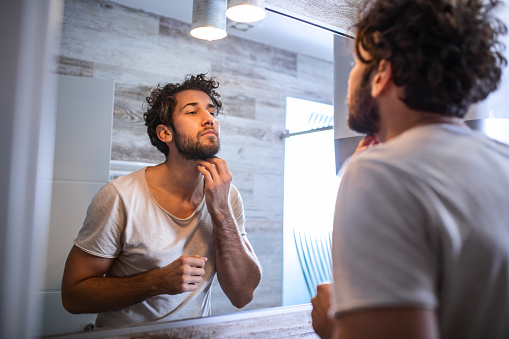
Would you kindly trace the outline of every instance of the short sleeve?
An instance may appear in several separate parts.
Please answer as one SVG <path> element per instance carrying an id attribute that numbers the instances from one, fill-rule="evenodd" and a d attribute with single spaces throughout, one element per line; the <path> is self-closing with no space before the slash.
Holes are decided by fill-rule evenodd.
<path id="1" fill-rule="evenodd" d="M 235 218 L 240 232 L 242 236 L 246 236 L 245 223 L 245 217 L 243 203 L 240 193 L 235 186 L 231 185 L 230 190 L 230 197 L 229 195 L 230 204 L 234 217 Z"/>
<path id="2" fill-rule="evenodd" d="M 121 198 L 113 184 L 109 182 L 100 189 L 93 199 L 88 208 L 86 217 L 83 226 L 74 242 L 76 246 L 84 251 L 93 255 L 105 258 L 116 258 L 122 250 L 123 237 L 124 233 L 125 215 Z"/>
<path id="3" fill-rule="evenodd" d="M 333 276 L 334 280 L 333 303 L 330 312 L 334 315 L 344 312 L 368 308 L 409 306 L 414 307 L 434 308 L 437 304 L 436 288 L 437 274 L 437 261 L 429 233 L 429 225 L 432 221 L 425 206 L 425 184 L 400 168 L 370 159 L 360 157 L 350 163 L 343 177 L 338 193 L 334 219 L 333 242 Z"/>

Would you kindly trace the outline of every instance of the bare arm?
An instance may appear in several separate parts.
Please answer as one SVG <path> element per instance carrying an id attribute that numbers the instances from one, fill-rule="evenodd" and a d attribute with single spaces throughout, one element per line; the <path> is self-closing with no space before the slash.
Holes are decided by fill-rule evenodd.
<path id="1" fill-rule="evenodd" d="M 335 319 L 335 325 L 332 338 L 343 339 L 348 339 L 353 338 L 357 339 L 400 338 L 425 339 L 439 339 L 438 327 L 435 312 L 432 310 L 421 308 L 405 308 L 391 308 L 369 309 L 345 314 Z"/>
<path id="2" fill-rule="evenodd" d="M 147 272 L 124 278 L 103 277 L 116 259 L 106 259 L 89 254 L 74 246 L 71 250 L 67 259 L 64 271 L 62 286 L 62 301 L 65 308 L 72 313 L 95 313 L 118 310 L 142 301 L 150 297 L 161 294 L 177 294 L 196 290 L 197 284 L 201 282 L 206 258 L 195 256 L 182 256 L 164 268 Z"/>
<path id="3" fill-rule="evenodd" d="M 225 161 L 218 158 L 212 158 L 205 161 L 199 161 L 199 169 L 205 179 L 205 191 L 207 207 L 212 219 L 216 259 L 216 268 L 219 282 L 223 290 L 234 306 L 241 308 L 248 304 L 253 299 L 253 294 L 261 279 L 261 269 L 253 250 L 247 239 L 240 234 L 236 221 L 230 208 L 228 199 L 232 177 Z"/>
<path id="4" fill-rule="evenodd" d="M 311 299 L 313 307 L 311 314 L 312 318 L 312 326 L 316 333 L 323 339 L 329 338 L 340 339 L 368 339 L 401 338 L 424 339 L 439 339 L 437 323 L 434 311 L 421 308 L 390 308 L 368 309 L 344 314 L 334 319 L 329 318 L 328 313 L 331 303 L 331 284 L 322 284 L 317 286 L 317 295 Z"/>

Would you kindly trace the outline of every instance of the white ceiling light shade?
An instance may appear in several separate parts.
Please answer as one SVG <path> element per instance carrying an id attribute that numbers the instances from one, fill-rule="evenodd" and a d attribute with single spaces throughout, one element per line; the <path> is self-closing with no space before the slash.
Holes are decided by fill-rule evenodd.
<path id="1" fill-rule="evenodd" d="M 226 16 L 231 20 L 239 22 L 249 23 L 259 21 L 265 18 L 265 0 L 228 0 L 228 8 L 226 11 Z"/>
<path id="2" fill-rule="evenodd" d="M 192 25 L 190 33 L 193 37 L 204 40 L 216 40 L 221 39 L 227 36 L 226 27 L 226 20 L 225 13 L 227 6 L 226 0 L 193 0 L 193 6 Z"/>

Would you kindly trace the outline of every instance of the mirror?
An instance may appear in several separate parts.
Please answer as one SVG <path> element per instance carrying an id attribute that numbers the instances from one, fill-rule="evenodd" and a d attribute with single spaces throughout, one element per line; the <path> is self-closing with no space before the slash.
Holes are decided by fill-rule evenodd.
<path id="1" fill-rule="evenodd" d="M 250 25 L 228 23 L 228 38 L 212 42 L 197 40 L 189 35 L 192 7 L 192 1 L 172 0 L 143 2 L 131 0 L 101 1 L 66 0 L 65 5 L 62 36 L 58 64 L 58 73 L 62 75 L 114 81 L 113 117 L 110 146 L 104 143 L 107 152 L 111 151 L 111 175 L 117 176 L 148 164 L 160 163 L 165 159 L 150 143 L 143 123 L 142 106 L 149 89 L 160 83 L 179 82 L 188 74 L 207 72 L 221 80 L 220 88 L 226 120 L 221 126 L 222 147 L 219 156 L 226 160 L 233 175 L 233 184 L 239 188 L 244 202 L 248 237 L 262 265 L 263 277 L 252 302 L 241 310 L 234 308 L 222 292 L 216 279 L 212 292 L 212 315 L 282 306 L 284 170 L 285 146 L 281 136 L 284 131 L 287 113 L 286 98 L 291 97 L 332 105 L 333 99 L 333 33 L 329 31 L 268 10 L 266 19 L 261 23 Z M 50 325 L 50 317 L 58 313 L 60 281 L 64 263 L 73 240 L 82 224 L 88 204 L 96 190 L 89 188 L 89 198 L 80 200 L 81 208 L 65 208 L 74 222 L 64 231 L 51 224 L 46 285 L 42 295 L 45 301 L 44 326 Z M 48 328 L 42 335 L 56 334 L 55 328 Z M 92 323 L 95 315 L 82 320 Z M 49 291 L 54 293 L 48 303 Z M 70 163 L 76 159 L 65 157 Z M 98 187 L 103 183 L 93 182 Z"/>

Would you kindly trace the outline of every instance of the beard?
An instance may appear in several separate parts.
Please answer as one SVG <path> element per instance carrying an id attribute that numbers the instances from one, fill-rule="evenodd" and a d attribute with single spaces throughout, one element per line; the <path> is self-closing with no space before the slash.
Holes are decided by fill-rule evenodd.
<path id="1" fill-rule="evenodd" d="M 172 125 L 173 134 L 175 145 L 179 153 L 184 159 L 189 160 L 195 160 L 206 159 L 214 156 L 220 151 L 220 146 L 219 137 L 216 143 L 209 145 L 204 145 L 199 141 L 202 131 L 197 136 L 195 141 L 193 138 L 180 134 Z M 212 136 L 206 138 L 213 138 Z"/>
<path id="2" fill-rule="evenodd" d="M 379 123 L 380 117 L 378 104 L 371 95 L 371 83 L 370 79 L 371 69 L 367 69 L 358 88 L 352 95 L 349 101 L 348 110 L 348 126 L 355 131 L 362 134 L 371 135 L 379 131 Z"/>

